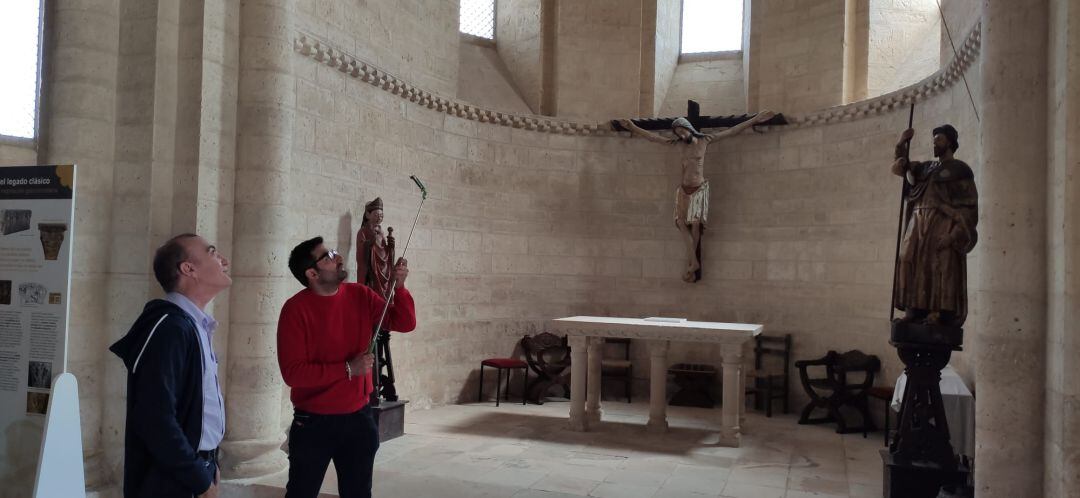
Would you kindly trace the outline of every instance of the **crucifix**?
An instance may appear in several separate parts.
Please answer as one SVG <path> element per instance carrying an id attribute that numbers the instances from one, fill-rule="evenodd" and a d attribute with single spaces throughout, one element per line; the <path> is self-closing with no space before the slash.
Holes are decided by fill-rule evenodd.
<path id="1" fill-rule="evenodd" d="M 626 131 L 654 142 L 679 147 L 681 156 L 682 177 L 680 186 L 675 190 L 674 221 L 685 243 L 687 263 L 681 278 L 688 283 L 694 283 L 702 278 L 701 259 L 701 236 L 707 225 L 709 194 L 709 183 L 704 177 L 704 159 L 708 146 L 714 141 L 736 135 L 755 125 L 773 125 L 788 124 L 783 116 L 769 111 L 763 111 L 752 116 L 701 116 L 699 104 L 691 100 L 688 104 L 687 116 L 676 118 L 659 118 L 635 120 L 623 119 L 612 121 L 612 127 L 617 131 Z M 669 129 L 675 134 L 675 138 L 668 138 L 646 130 L 656 130 Z M 727 128 L 717 133 L 702 133 L 700 129 L 722 127 Z"/>

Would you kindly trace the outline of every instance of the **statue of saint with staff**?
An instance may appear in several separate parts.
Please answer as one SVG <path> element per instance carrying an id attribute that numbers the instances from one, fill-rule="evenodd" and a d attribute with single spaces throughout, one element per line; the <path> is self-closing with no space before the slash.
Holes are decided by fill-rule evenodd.
<path id="1" fill-rule="evenodd" d="M 364 217 L 356 238 L 356 256 L 358 281 L 373 290 L 385 299 L 392 299 L 391 292 L 395 244 L 392 228 L 388 227 L 385 234 L 382 225 L 384 217 L 383 202 L 379 197 L 365 204 Z M 380 397 L 386 401 L 397 401 L 398 397 L 396 392 L 391 350 L 389 344 L 390 337 L 389 330 L 381 329 L 375 338 L 377 344 L 375 365 L 377 374 L 376 381 L 376 391 L 372 393 L 372 397 Z M 400 260 L 397 265 L 404 264 Z"/>
<path id="2" fill-rule="evenodd" d="M 906 160 L 906 146 L 915 132 L 911 129 L 904 131 L 896 148 L 896 156 L 891 171 L 906 180 L 906 213 L 894 291 L 893 307 L 905 312 L 902 322 L 922 322 L 928 325 L 962 326 L 967 316 L 966 256 L 977 243 L 978 196 L 972 170 L 967 164 L 953 157 L 959 146 L 958 132 L 949 124 L 933 129 L 933 151 L 937 160 L 923 162 Z"/>

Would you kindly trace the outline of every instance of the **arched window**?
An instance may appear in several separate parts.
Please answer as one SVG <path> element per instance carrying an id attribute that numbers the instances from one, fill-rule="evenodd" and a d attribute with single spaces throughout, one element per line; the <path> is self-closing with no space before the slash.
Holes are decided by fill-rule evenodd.
<path id="1" fill-rule="evenodd" d="M 0 52 L 0 67 L 4 68 L 4 75 L 0 80 L 0 136 L 30 139 L 35 137 L 37 117 L 39 78 L 39 61 L 41 0 L 4 0 L 4 12 L 0 19 L 0 44 L 4 47 Z"/>
<path id="2" fill-rule="evenodd" d="M 461 0 L 460 4 L 459 23 L 459 28 L 460 32 L 488 39 L 494 39 L 495 5 L 495 0 Z"/>
<path id="3" fill-rule="evenodd" d="M 742 50 L 743 8 L 743 0 L 683 0 L 682 35 L 681 53 L 693 53 Z"/>

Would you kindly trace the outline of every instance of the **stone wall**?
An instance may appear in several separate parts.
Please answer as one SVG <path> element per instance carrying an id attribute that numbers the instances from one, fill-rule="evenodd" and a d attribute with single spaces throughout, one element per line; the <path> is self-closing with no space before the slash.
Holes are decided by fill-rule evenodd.
<path id="1" fill-rule="evenodd" d="M 496 50 L 512 75 L 512 79 L 522 97 L 533 113 L 541 114 L 541 97 L 543 86 L 543 64 L 542 59 L 543 41 L 540 34 L 543 32 L 540 0 L 498 0 L 496 6 Z"/>
<path id="2" fill-rule="evenodd" d="M 497 50 L 489 41 L 463 34 L 459 49 L 458 91 L 457 96 L 460 100 L 482 106 L 486 108 L 518 114 L 532 114 L 531 110 L 517 90 L 510 72 Z"/>
<path id="3" fill-rule="evenodd" d="M 565 118 L 587 120 L 603 120 L 637 113 L 640 104 L 642 11 L 640 2 L 627 2 L 623 0 L 592 0 L 587 2 L 560 2 L 558 9 L 558 47 L 556 59 L 556 74 L 558 89 L 558 115 Z"/>
<path id="4" fill-rule="evenodd" d="M 754 0 L 751 7 L 750 34 L 750 65 L 747 95 L 749 110 L 770 109 L 786 113 L 797 113 L 839 105 L 843 100 L 843 50 L 845 31 L 845 0 L 803 0 L 782 2 Z"/>
<path id="5" fill-rule="evenodd" d="M 38 154 L 35 146 L 31 143 L 0 143 L 0 164 L 9 165 L 36 165 Z"/>
<path id="6" fill-rule="evenodd" d="M 378 65 L 386 70 L 415 84 L 447 96 L 456 95 L 459 33 L 458 29 L 459 5 L 458 0 L 371 0 L 360 2 L 349 0 L 295 0 L 299 27 L 331 42 L 340 49 Z"/>
<path id="7" fill-rule="evenodd" d="M 916 82 L 937 70 L 940 64 L 939 55 L 942 33 L 936 0 L 882 0 L 869 3 L 869 49 L 867 95 L 871 97 L 884 94 Z M 952 57 L 951 48 L 948 55 L 943 60 L 949 61 Z M 962 36 L 967 30 L 953 35 Z"/>
<path id="8" fill-rule="evenodd" d="M 685 115 L 688 98 L 700 103 L 702 115 L 722 115 L 741 114 L 746 112 L 743 63 L 740 53 L 734 53 L 729 57 L 720 57 L 698 61 L 696 56 L 684 56 L 676 70 L 659 115 L 664 116 Z"/>
<path id="9" fill-rule="evenodd" d="M 661 110 L 674 80 L 677 69 L 681 47 L 682 23 L 682 13 L 681 2 L 676 0 L 656 0 L 655 45 L 655 68 L 651 109 L 651 115 L 666 116 Z M 642 116 L 648 115 L 642 112 Z"/>

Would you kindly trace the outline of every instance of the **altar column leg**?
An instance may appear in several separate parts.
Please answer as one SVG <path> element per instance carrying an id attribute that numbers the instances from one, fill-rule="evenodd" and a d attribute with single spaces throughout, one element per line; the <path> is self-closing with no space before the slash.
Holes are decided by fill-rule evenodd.
<path id="1" fill-rule="evenodd" d="M 586 412 L 586 418 L 590 424 L 597 424 L 600 422 L 602 413 L 601 408 L 601 375 L 602 370 L 601 365 L 603 354 L 604 339 L 595 337 L 588 340 L 588 368 L 587 379 Z"/>
<path id="2" fill-rule="evenodd" d="M 721 444 L 738 447 L 740 443 L 740 401 L 745 396 L 741 380 L 742 374 L 742 345 L 732 345 L 724 344 L 722 348 L 723 386 Z"/>
<path id="3" fill-rule="evenodd" d="M 585 408 L 586 395 L 587 353 L 588 338 L 579 336 L 572 336 L 568 338 L 571 350 L 571 400 L 569 418 L 569 426 L 571 430 L 580 431 L 587 431 L 587 424 Z"/>
<path id="4" fill-rule="evenodd" d="M 666 388 L 668 341 L 649 341 L 651 363 L 650 382 L 650 418 L 646 426 L 650 432 L 666 432 L 668 427 L 666 419 Z"/>

